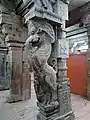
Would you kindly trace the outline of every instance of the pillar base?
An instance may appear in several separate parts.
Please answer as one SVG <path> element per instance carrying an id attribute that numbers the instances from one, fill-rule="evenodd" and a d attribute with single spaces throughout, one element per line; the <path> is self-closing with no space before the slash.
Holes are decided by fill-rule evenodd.
<path id="1" fill-rule="evenodd" d="M 39 112 L 37 116 L 37 120 L 75 120 L 75 116 L 72 110 L 69 112 L 65 113 L 64 112 L 61 116 L 59 106 L 57 103 L 57 107 L 52 106 L 54 105 L 50 106 L 50 105 L 44 107 L 42 106 L 38 103 L 37 104 L 38 108 L 39 106 Z"/>
<path id="2" fill-rule="evenodd" d="M 37 116 L 37 120 L 75 120 L 75 117 L 72 111 L 64 115 L 60 116 L 59 111 L 57 110 L 54 111 L 50 113 L 47 113 L 46 115 L 41 112 L 39 112 Z"/>
<path id="3" fill-rule="evenodd" d="M 54 110 L 53 112 L 45 113 L 44 113 L 41 111 L 39 112 L 37 116 L 37 120 L 56 120 L 57 116 L 58 118 L 59 110 Z"/>
<path id="4" fill-rule="evenodd" d="M 8 96 L 6 99 L 6 102 L 11 103 L 13 103 L 18 102 L 23 100 L 21 98 L 20 95 L 10 95 L 12 96 Z"/>
<path id="5" fill-rule="evenodd" d="M 65 115 L 63 115 L 54 119 L 55 120 L 75 120 L 75 116 L 74 116 L 73 112 L 71 112 Z"/>

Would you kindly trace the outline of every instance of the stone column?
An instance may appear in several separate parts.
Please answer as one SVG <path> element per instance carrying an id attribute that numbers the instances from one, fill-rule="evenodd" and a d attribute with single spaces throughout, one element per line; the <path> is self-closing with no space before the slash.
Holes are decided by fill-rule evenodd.
<path id="1" fill-rule="evenodd" d="M 7 46 L 5 44 L 5 40 L 4 39 L 5 37 L 2 32 L 2 28 L 0 24 L 0 90 L 4 90 L 9 88 L 9 80 L 7 78 L 6 63 L 7 50 Z"/>
<path id="2" fill-rule="evenodd" d="M 67 0 L 63 2 L 61 0 L 53 1 L 53 5 L 52 2 L 48 1 L 47 2 L 42 0 L 38 2 L 38 0 L 37 0 L 33 3 L 30 1 L 31 6 L 28 8 L 30 8 L 29 12 L 25 15 L 25 19 L 28 26 L 28 34 L 29 36 L 27 40 L 25 45 L 29 52 L 29 59 L 31 67 L 34 73 L 34 85 L 37 98 L 37 105 L 39 109 L 39 112 L 37 116 L 37 120 L 74 120 L 74 115 L 72 111 L 70 95 L 70 88 L 68 87 L 67 76 L 67 69 L 66 62 L 69 52 L 69 48 L 66 39 L 65 22 L 68 18 L 68 4 Z M 52 68 L 48 63 L 49 57 L 52 61 Z M 53 62 L 55 62 L 54 64 L 53 66 Z"/>
<path id="3" fill-rule="evenodd" d="M 86 19 L 89 21 L 85 21 L 85 24 L 87 29 L 88 43 L 88 54 L 87 58 L 88 62 L 87 67 L 88 65 L 87 69 L 88 73 L 87 80 L 87 97 L 89 101 L 90 99 L 90 15 L 86 15 Z"/>
<path id="4" fill-rule="evenodd" d="M 30 78 L 26 78 L 25 80 L 25 75 L 28 76 L 26 75 L 28 74 L 24 73 L 23 66 L 23 49 L 24 43 L 23 41 L 24 37 L 23 33 L 24 33 L 21 19 L 20 17 L 12 13 L 10 14 L 1 14 L 1 18 L 2 18 L 0 22 L 1 22 L 2 26 L 2 31 L 5 36 L 6 36 L 5 40 L 8 47 L 8 65 L 10 68 L 11 74 L 10 72 L 11 76 L 10 89 L 10 94 L 8 98 L 7 97 L 7 102 L 15 102 L 27 99 L 30 99 L 31 94 L 30 93 L 31 88 L 29 83 L 28 85 L 28 80 L 30 83 Z"/>
<path id="5" fill-rule="evenodd" d="M 71 102 L 70 87 L 68 86 L 67 75 L 67 66 L 66 62 L 67 64 L 67 59 L 69 56 L 69 46 L 66 40 L 66 33 L 64 25 L 61 29 L 61 27 L 58 28 L 58 48 L 57 52 L 58 50 L 57 59 L 57 75 L 58 91 L 58 100 L 60 104 L 60 120 L 64 119 L 69 120 L 74 120 L 75 118 L 75 117 L 72 110 Z"/>
<path id="6" fill-rule="evenodd" d="M 12 38 L 14 37 L 8 36 L 6 38 L 7 44 L 9 48 L 8 55 L 10 57 L 9 61 L 10 59 L 9 63 L 10 62 L 11 73 L 11 77 L 10 92 L 10 98 L 9 96 L 7 101 L 10 102 L 14 102 L 22 100 L 22 86 L 23 84 L 22 79 L 23 81 L 22 72 L 22 51 L 23 43 L 17 43 L 16 39 Z"/>
<path id="7" fill-rule="evenodd" d="M 22 52 L 23 43 L 22 40 L 20 38 L 20 21 L 18 17 L 15 18 L 17 19 L 13 19 L 15 20 L 10 22 L 12 23 L 8 23 L 8 21 L 7 19 L 7 23 L 3 24 L 2 29 L 3 32 L 6 36 L 5 40 L 7 44 L 9 50 L 8 51 L 8 56 L 9 61 L 8 61 L 10 66 L 11 74 L 10 92 L 10 95 L 7 100 L 9 102 L 14 102 L 22 100 L 22 78 L 23 80 L 22 73 L 22 57 L 23 59 Z M 8 17 L 11 17 L 9 14 Z M 12 17 L 14 17 L 13 15 Z"/>
<path id="8" fill-rule="evenodd" d="M 88 71 L 87 76 L 87 99 L 90 100 L 90 12 L 89 7 L 90 9 L 90 3 L 89 3 L 83 7 L 82 11 L 84 14 L 82 20 L 82 21 L 86 27 L 87 29 L 88 43 L 88 50 L 87 53 L 88 51 L 87 59 L 87 63 L 88 61 L 87 66 L 87 73 Z M 87 10 L 87 8 L 88 8 L 88 9 Z"/>
<path id="9" fill-rule="evenodd" d="M 87 79 L 87 99 L 90 100 L 90 23 L 89 23 L 86 25 L 87 29 L 88 41 L 88 54 L 87 58 L 88 62 L 87 67 L 88 74 Z"/>

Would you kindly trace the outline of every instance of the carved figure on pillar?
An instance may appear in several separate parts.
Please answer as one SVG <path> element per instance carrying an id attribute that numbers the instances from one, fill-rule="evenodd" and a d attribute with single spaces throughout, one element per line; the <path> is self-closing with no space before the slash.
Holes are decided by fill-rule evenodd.
<path id="1" fill-rule="evenodd" d="M 66 54 L 66 50 L 65 48 L 65 52 L 63 48 L 66 46 L 66 37 L 65 26 L 65 22 L 68 18 L 67 13 L 68 7 L 67 3 L 65 3 L 60 0 L 33 0 L 34 2 L 29 7 L 28 12 L 26 12 L 25 16 L 24 16 L 28 27 L 28 31 L 29 37 L 26 41 L 26 47 L 29 52 L 30 52 L 29 57 L 29 64 L 30 68 L 34 73 L 34 79 L 35 77 L 34 84 L 35 90 L 38 102 L 39 112 L 37 116 L 37 120 L 74 120 L 74 116 L 71 108 L 70 97 L 70 93 L 69 89 L 67 85 L 66 70 L 67 72 L 66 62 L 66 58 L 67 58 Z M 52 60 L 51 64 L 54 67 L 52 67 L 48 64 Z M 60 63 L 62 59 L 63 63 Z M 56 70 L 57 72 L 57 77 L 56 74 Z"/>
<path id="2" fill-rule="evenodd" d="M 55 5 L 57 0 L 23 0 L 23 2 L 26 6 L 27 5 L 31 3 L 35 3 L 38 4 L 39 7 L 43 8 L 52 12 L 54 12 L 54 5 Z"/>
<path id="3" fill-rule="evenodd" d="M 55 39 L 55 36 L 53 28 L 49 23 L 43 21 L 31 20 L 28 25 L 29 29 L 29 33 L 30 37 L 26 40 L 26 44 L 25 45 L 27 49 L 31 51 L 30 56 L 31 56 L 29 60 L 30 64 L 31 67 L 32 65 L 32 69 L 34 72 L 34 78 L 35 76 L 34 85 L 36 94 L 38 102 L 38 105 L 40 109 L 44 108 L 44 112 L 48 112 L 53 110 L 57 108 L 59 104 L 57 100 L 57 86 L 56 81 L 57 79 L 56 75 L 56 71 L 50 66 L 49 66 L 47 62 L 50 56 L 52 48 L 52 45 L 50 44 L 54 43 Z"/>
<path id="4" fill-rule="evenodd" d="M 43 7 L 47 10 L 47 9 L 53 12 L 54 11 L 53 8 L 54 4 L 55 6 L 56 0 L 40 0 L 42 4 Z"/>

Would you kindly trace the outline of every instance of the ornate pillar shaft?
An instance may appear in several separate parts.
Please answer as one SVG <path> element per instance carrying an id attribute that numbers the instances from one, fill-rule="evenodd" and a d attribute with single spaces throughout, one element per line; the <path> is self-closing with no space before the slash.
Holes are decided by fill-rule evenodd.
<path id="1" fill-rule="evenodd" d="M 6 45 L 5 42 L 4 37 L 5 37 L 2 32 L 2 28 L 0 24 L 0 90 L 4 90 L 9 88 L 9 80 L 7 76 L 8 76 L 7 71 L 7 67 L 6 69 L 7 65 L 6 66 L 7 61 L 6 58 L 7 54 L 7 50 L 8 50 Z"/>
<path id="2" fill-rule="evenodd" d="M 82 11 L 84 15 L 83 16 L 82 20 L 87 29 L 88 43 L 88 50 L 87 53 L 88 51 L 87 59 L 87 63 L 88 61 L 87 66 L 88 66 L 87 69 L 88 74 L 87 75 L 87 97 L 89 101 L 90 99 L 90 9 L 89 11 L 90 5 L 90 1 L 89 3 L 83 6 Z"/>
<path id="3" fill-rule="evenodd" d="M 88 41 L 88 54 L 87 58 L 88 62 L 87 67 L 88 65 L 87 69 L 88 73 L 87 76 L 88 74 L 87 79 L 87 97 L 89 101 L 90 99 L 90 23 L 89 23 L 86 25 L 87 29 Z M 90 19 L 90 18 L 89 17 L 89 19 Z"/>
<path id="4" fill-rule="evenodd" d="M 29 11 L 25 16 L 26 22 L 28 26 L 28 33 L 29 37 L 26 41 L 25 45 L 29 52 L 29 64 L 34 73 L 34 85 L 37 98 L 37 104 L 39 108 L 39 112 L 37 116 L 37 120 L 74 120 L 74 115 L 72 111 L 71 105 L 70 94 L 70 89 L 67 84 L 67 71 L 66 60 L 68 56 L 69 48 L 67 47 L 68 45 L 66 41 L 65 22 L 68 18 L 67 14 L 68 12 L 68 6 L 67 1 L 62 2 L 61 0 L 53 1 L 49 1 L 41 0 L 39 1 L 37 0 L 32 4 L 31 0 L 30 3 L 31 4 Z M 50 66 L 48 62 L 50 58 L 52 62 Z"/>
<path id="5" fill-rule="evenodd" d="M 11 77 L 10 92 L 10 96 L 7 101 L 10 102 L 14 102 L 22 100 L 22 86 L 23 84 L 22 79 L 23 81 L 22 72 L 22 51 L 23 43 L 17 43 L 16 39 L 12 38 L 14 37 L 9 36 L 8 35 L 6 39 L 7 43 L 7 44 L 9 48 L 8 55 L 10 62 L 9 60 L 10 64 L 11 72 Z M 13 42 L 13 43 L 11 42 L 12 40 Z"/>
<path id="6" fill-rule="evenodd" d="M 69 48 L 68 44 L 66 40 L 66 33 L 65 28 L 59 28 L 58 31 L 58 42 L 59 46 L 58 49 L 57 64 L 57 75 L 58 91 L 58 100 L 60 104 L 59 103 L 60 107 L 60 116 L 61 114 L 60 119 L 62 120 L 64 118 L 67 120 L 67 119 L 74 120 L 74 115 L 72 109 L 71 103 L 70 88 L 68 85 L 67 76 L 67 66 L 66 62 L 67 64 L 67 59 L 69 56 Z"/>

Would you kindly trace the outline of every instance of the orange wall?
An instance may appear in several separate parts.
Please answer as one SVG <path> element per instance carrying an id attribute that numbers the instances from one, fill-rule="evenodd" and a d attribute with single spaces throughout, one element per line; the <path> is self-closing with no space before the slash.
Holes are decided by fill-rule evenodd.
<path id="1" fill-rule="evenodd" d="M 87 79 L 87 53 L 73 54 L 75 53 L 71 54 L 70 55 L 70 56 L 67 62 L 68 70 L 68 77 L 70 80 L 70 84 L 71 92 L 77 94 L 84 96 L 86 96 L 86 87 L 87 81 L 86 83 Z"/>

